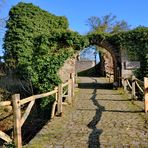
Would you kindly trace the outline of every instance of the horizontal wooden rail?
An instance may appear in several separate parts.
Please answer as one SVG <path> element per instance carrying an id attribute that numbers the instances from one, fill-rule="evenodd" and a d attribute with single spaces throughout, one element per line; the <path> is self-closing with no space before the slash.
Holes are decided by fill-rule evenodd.
<path id="1" fill-rule="evenodd" d="M 69 81 L 65 82 L 67 83 L 62 84 L 62 87 L 65 87 L 69 85 Z"/>
<path id="2" fill-rule="evenodd" d="M 5 133 L 1 131 L 0 132 L 0 138 L 9 143 L 12 143 L 12 139 L 9 137 L 11 136 L 9 136 Z"/>
<path id="3" fill-rule="evenodd" d="M 58 90 L 53 90 L 53 91 L 45 93 L 32 96 L 28 97 L 29 98 L 25 98 L 21 100 L 20 101 L 20 105 L 22 105 L 31 101 L 41 98 L 47 97 L 54 94 L 58 92 Z"/>
<path id="4" fill-rule="evenodd" d="M 136 98 L 136 90 L 139 89 L 144 95 L 144 106 L 145 112 L 148 112 L 148 78 L 146 77 L 144 77 L 144 82 L 138 79 L 134 76 L 132 76 L 132 79 L 120 77 L 120 79 L 123 79 L 124 84 L 123 82 L 124 90 L 127 91 L 127 86 L 129 86 L 132 91 L 131 98 L 134 99 Z M 132 80 L 132 86 L 129 81 L 129 80 Z M 144 90 L 141 86 L 140 85 L 144 86 Z"/>
<path id="5" fill-rule="evenodd" d="M 132 90 L 132 87 L 128 79 L 126 79 L 126 81 L 131 90 Z"/>
<path id="6" fill-rule="evenodd" d="M 68 97 L 68 95 L 63 95 L 63 97 Z"/>
<path id="7" fill-rule="evenodd" d="M 114 75 L 114 73 L 112 73 L 106 72 L 106 75 Z"/>
<path id="8" fill-rule="evenodd" d="M 144 93 L 144 91 L 140 86 L 137 81 L 135 82 L 137 86 L 142 93 Z"/>
<path id="9" fill-rule="evenodd" d="M 144 82 L 136 78 L 135 79 L 135 80 L 144 85 Z"/>
<path id="10" fill-rule="evenodd" d="M 4 101 L 0 102 L 0 106 L 10 106 L 10 104 L 13 108 L 14 126 L 14 136 L 13 140 L 6 134 L 4 132 L 0 131 L 0 138 L 6 141 L 11 143 L 14 142 L 14 143 L 17 148 L 21 148 L 22 146 L 22 133 L 21 129 L 24 123 L 29 115 L 34 104 L 36 99 L 47 97 L 53 95 L 55 95 L 55 100 L 52 107 L 51 118 L 53 118 L 56 111 L 56 115 L 62 115 L 62 105 L 67 105 L 72 103 L 72 99 L 74 96 L 74 88 L 75 80 L 74 73 L 71 73 L 70 75 L 70 79 L 66 82 L 67 83 L 61 84 L 53 90 L 49 92 L 35 95 L 31 96 L 26 98 L 20 99 L 20 94 L 14 94 L 12 97 L 12 101 Z M 21 109 L 21 105 L 27 104 L 25 103 L 28 103 L 28 105 L 23 115 L 22 116 Z M 63 99 L 63 97 L 66 97 L 66 99 Z M 66 89 L 63 87 L 67 87 Z M 67 100 L 67 102 L 64 101 Z M 64 88 L 64 93 L 63 91 Z M 57 111 L 56 109 L 57 106 Z"/>
<path id="11" fill-rule="evenodd" d="M 11 106 L 12 102 L 11 104 L 11 101 L 1 101 L 0 104 L 0 106 Z"/>

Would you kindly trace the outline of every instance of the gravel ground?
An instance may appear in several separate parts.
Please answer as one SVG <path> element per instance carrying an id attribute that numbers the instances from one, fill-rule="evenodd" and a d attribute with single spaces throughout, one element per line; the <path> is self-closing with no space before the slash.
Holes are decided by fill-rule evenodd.
<path id="1" fill-rule="evenodd" d="M 113 90 L 112 85 L 108 83 L 107 79 L 103 78 L 79 77 L 80 82 L 79 85 L 79 89 L 76 89 L 76 95 L 72 105 L 63 107 L 64 109 L 62 117 L 56 117 L 53 119 L 46 125 L 43 128 L 35 137 L 35 138 L 31 140 L 29 144 L 23 147 L 30 148 L 148 148 L 148 128 L 147 115 L 144 113 L 143 108 L 139 108 L 139 106 L 133 105 L 127 96 L 120 90 Z"/>

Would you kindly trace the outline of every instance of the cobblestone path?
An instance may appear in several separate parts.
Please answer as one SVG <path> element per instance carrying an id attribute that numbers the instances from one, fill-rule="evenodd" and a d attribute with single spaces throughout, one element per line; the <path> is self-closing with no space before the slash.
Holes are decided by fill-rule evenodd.
<path id="1" fill-rule="evenodd" d="M 122 90 L 115 90 L 111 89 L 111 85 L 107 84 L 107 80 L 104 78 L 91 78 L 81 77 L 78 92 L 76 92 L 76 97 L 74 101 L 73 106 L 68 106 L 64 107 L 64 112 L 62 117 L 56 117 L 43 128 L 29 144 L 24 147 L 33 148 L 101 148 L 138 148 L 148 148 L 148 124 L 146 119 L 146 115 L 143 110 L 136 106 L 131 103 L 127 96 L 123 94 Z"/>

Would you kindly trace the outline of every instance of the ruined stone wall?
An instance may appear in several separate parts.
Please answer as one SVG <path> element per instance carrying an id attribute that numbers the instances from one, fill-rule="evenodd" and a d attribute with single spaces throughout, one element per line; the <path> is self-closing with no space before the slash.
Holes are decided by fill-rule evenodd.
<path id="1" fill-rule="evenodd" d="M 110 53 L 108 52 L 106 52 L 103 56 L 105 63 L 104 64 L 106 73 L 110 73 L 113 74 L 114 73 L 113 66 L 113 59 Z"/>
<path id="2" fill-rule="evenodd" d="M 75 55 L 74 57 L 67 60 L 65 62 L 61 69 L 59 70 L 58 74 L 60 77 L 62 81 L 63 82 L 67 81 L 70 77 L 70 73 L 74 73 L 75 74 L 82 71 L 89 69 L 95 66 L 95 62 L 93 61 L 79 61 L 76 57 Z"/>
<path id="3" fill-rule="evenodd" d="M 89 69 L 95 66 L 95 61 L 76 61 L 76 73 Z"/>
<path id="4" fill-rule="evenodd" d="M 70 73 L 74 73 L 74 75 L 76 70 L 75 69 L 76 58 L 74 55 L 74 57 L 67 60 L 65 62 L 63 66 L 59 71 L 58 73 L 62 81 L 63 82 L 67 81 L 70 77 Z"/>
<path id="5" fill-rule="evenodd" d="M 125 67 L 125 62 L 129 60 L 127 55 L 127 51 L 124 49 L 122 49 L 121 52 L 121 63 L 122 67 L 121 72 L 121 76 L 125 78 L 126 77 L 127 78 L 131 77 L 132 73 L 132 70 L 127 70 Z"/>
<path id="6" fill-rule="evenodd" d="M 104 53 L 103 57 L 104 61 L 104 69 L 107 77 L 108 75 L 112 81 L 113 79 L 114 81 L 114 72 L 113 59 L 110 53 L 109 52 L 105 52 L 107 53 Z"/>

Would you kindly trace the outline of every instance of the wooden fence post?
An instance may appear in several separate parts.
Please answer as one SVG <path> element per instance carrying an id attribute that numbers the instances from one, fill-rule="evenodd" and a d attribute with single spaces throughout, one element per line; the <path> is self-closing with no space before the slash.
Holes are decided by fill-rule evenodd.
<path id="1" fill-rule="evenodd" d="M 58 89 L 58 98 L 57 111 L 58 116 L 61 116 L 62 114 L 62 84 L 59 84 Z"/>
<path id="2" fill-rule="evenodd" d="M 145 113 L 147 113 L 148 111 L 148 77 L 144 77 L 144 88 L 145 92 L 144 90 L 145 94 Z"/>
<path id="3" fill-rule="evenodd" d="M 72 95 L 72 99 L 74 97 L 74 93 L 75 81 L 74 73 L 70 73 L 70 78 L 72 82 L 71 84 L 72 86 L 71 85 L 72 89 L 71 87 L 72 93 L 71 91 Z"/>
<path id="4" fill-rule="evenodd" d="M 124 91 L 126 92 L 127 91 L 127 87 L 126 78 L 123 79 Z"/>
<path id="5" fill-rule="evenodd" d="M 136 98 L 136 94 L 135 81 L 136 83 L 135 78 L 136 78 L 133 74 L 132 79 L 132 94 L 131 98 L 134 99 Z"/>
<path id="6" fill-rule="evenodd" d="M 52 107 L 51 118 L 51 119 L 54 118 L 55 114 L 56 107 L 58 98 L 58 92 L 56 92 L 55 95 L 55 100 Z M 55 90 L 58 90 L 58 87 L 55 87 Z"/>
<path id="7" fill-rule="evenodd" d="M 68 87 L 68 103 L 71 104 L 72 102 L 72 80 L 70 79 L 67 81 L 69 82 Z"/>
<path id="8" fill-rule="evenodd" d="M 21 110 L 20 106 L 21 108 L 20 101 L 20 94 L 14 94 L 12 97 L 13 108 L 14 122 L 14 141 L 15 145 L 17 148 L 21 148 L 22 146 L 22 142 L 21 127 Z"/>

